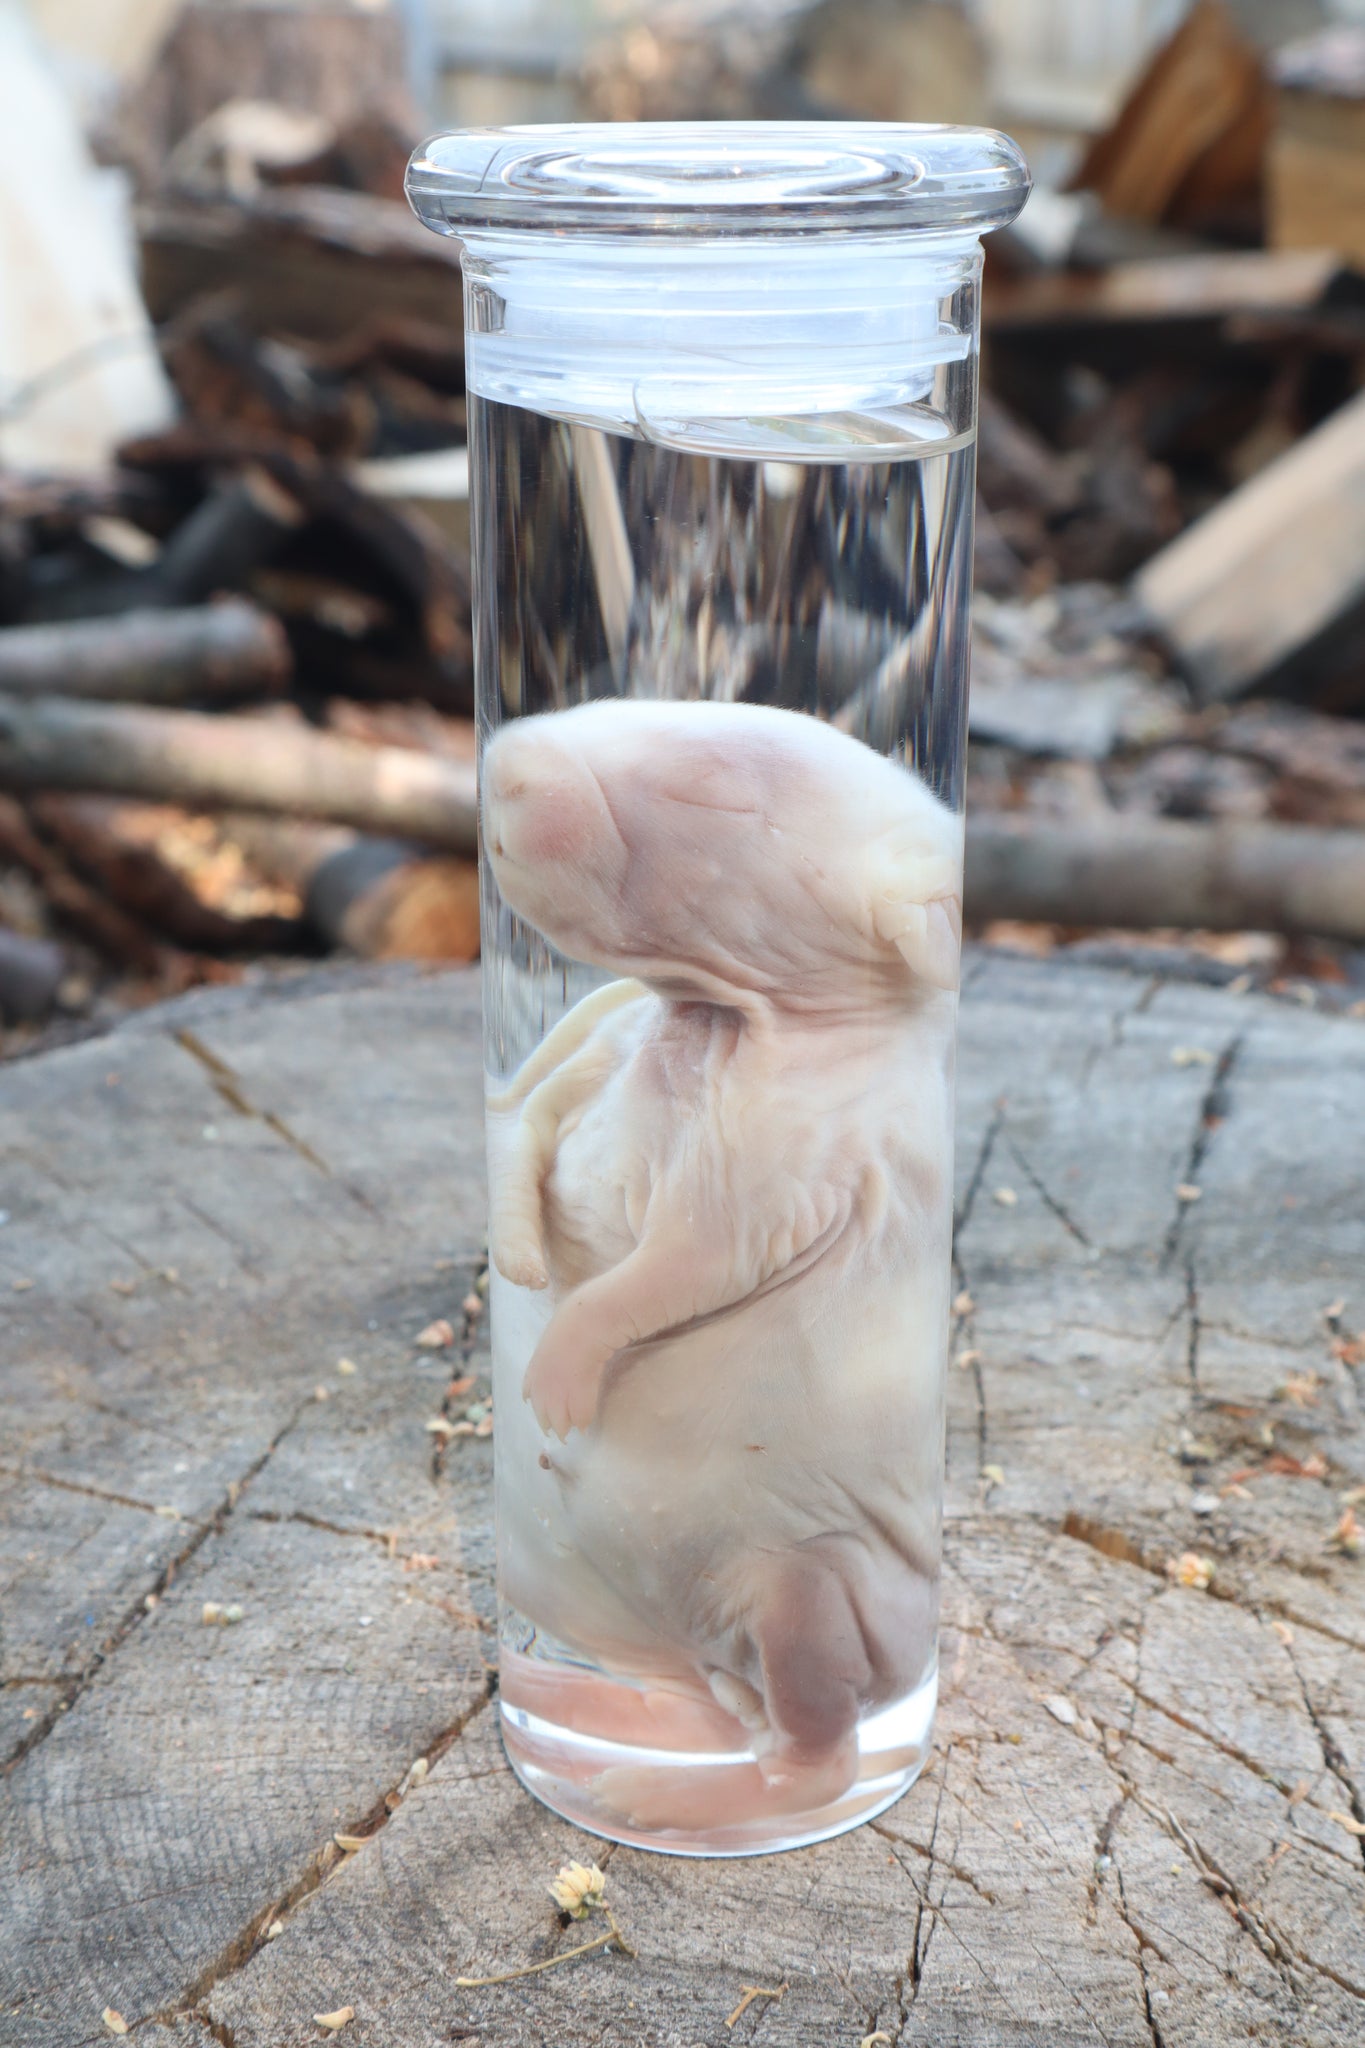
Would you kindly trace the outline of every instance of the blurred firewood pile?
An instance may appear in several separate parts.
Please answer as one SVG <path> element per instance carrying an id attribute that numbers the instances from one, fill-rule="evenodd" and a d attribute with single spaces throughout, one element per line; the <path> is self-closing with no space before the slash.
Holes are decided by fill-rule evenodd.
<path id="1" fill-rule="evenodd" d="M 417 133 L 396 15 L 379 11 L 189 8 L 149 69 L 100 120 L 97 149 L 134 173 L 140 281 L 168 402 L 97 465 L 14 460 L 5 434 L 64 401 L 62 360 L 0 404 L 0 1051 L 129 1003 L 337 950 L 374 958 L 469 959 L 478 947 L 461 282 L 456 252 L 412 221 L 401 198 L 402 168 Z M 1009 944 L 1129 952 L 1353 1007 L 1365 997 L 1365 201 L 1359 194 L 1365 60 L 1345 33 L 1272 61 L 1246 41 L 1221 0 L 1199 0 L 1076 171 L 992 246 L 986 304 L 968 907 L 976 929 Z M 828 0 L 754 25 L 691 27 L 683 7 L 592 52 L 577 85 L 585 117 L 988 116 L 961 16 L 948 7 Z"/>

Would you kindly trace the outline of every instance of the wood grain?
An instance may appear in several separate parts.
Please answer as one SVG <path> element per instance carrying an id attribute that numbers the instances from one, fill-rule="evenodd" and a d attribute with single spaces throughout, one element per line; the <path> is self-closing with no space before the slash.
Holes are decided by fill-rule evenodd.
<path id="1" fill-rule="evenodd" d="M 960 1305 L 950 1386 L 944 1706 L 936 1755 L 920 1786 L 880 1822 L 838 1842 L 765 1862 L 689 1864 L 594 1845 L 529 1801 L 503 1763 L 483 1658 L 492 1656 L 491 1445 L 460 1439 L 440 1458 L 426 1429 L 452 1373 L 487 1372 L 480 1325 L 460 1313 L 482 1246 L 476 980 L 372 971 L 199 996 L 0 1075 L 7 1140 L 0 1287 L 31 1277 L 5 1318 L 0 1492 L 1 1734 L 14 1758 L 0 1795 L 0 2042 L 20 2048 L 94 2048 L 111 2005 L 155 2048 L 287 2048 L 321 2038 L 312 2014 L 354 2006 L 343 2041 L 369 2048 L 844 2044 L 1218 2048 L 1249 2040 L 1348 2048 L 1365 2025 L 1365 1857 L 1342 1817 L 1364 1819 L 1365 1564 L 1326 1547 L 1345 1491 L 1362 1481 L 1359 1132 L 1365 1100 L 1365 1028 L 1263 999 L 989 956 L 973 962 L 964 1001 L 959 1180 Z M 454 1980 L 543 1959 L 583 1937 L 561 1927 L 545 1885 L 570 1856 L 598 1856 L 635 1961 L 605 1951 L 514 1984 L 462 1991 Z M 1192 1550 L 1215 1565 L 1207 1592 L 1172 1583 L 1166 1564 Z M 469 1335 L 435 1354 L 411 1341 L 438 1314 Z M 787 1986 L 726 2027 L 745 1985 Z M 204 1602 L 243 1607 L 236 1626 L 205 1626 Z"/>

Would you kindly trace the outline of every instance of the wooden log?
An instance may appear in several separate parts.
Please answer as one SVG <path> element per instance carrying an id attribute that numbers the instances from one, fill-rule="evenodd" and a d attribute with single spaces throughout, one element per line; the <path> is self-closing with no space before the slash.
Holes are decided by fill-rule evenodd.
<path id="1" fill-rule="evenodd" d="M 367 114 L 382 114 L 410 133 L 419 123 L 410 101 L 402 20 L 391 11 L 332 4 L 298 7 L 254 4 L 249 7 L 182 8 L 155 61 L 110 115 L 108 140 L 138 169 L 146 186 L 159 184 L 166 160 L 179 141 L 230 101 L 279 102 L 285 107 L 309 113 L 330 127 Z"/>
<path id="2" fill-rule="evenodd" d="M 239 586 L 257 566 L 274 558 L 305 522 L 305 508 L 262 465 L 254 465 L 219 485 L 169 537 L 150 579 L 158 595 L 170 604 L 192 604 Z"/>
<path id="3" fill-rule="evenodd" d="M 13 697 L 0 699 L 0 787 L 23 790 L 80 789 L 179 802 L 193 808 L 256 809 L 349 824 L 387 836 L 402 834 L 467 855 L 477 849 L 477 809 L 474 770 L 407 749 L 375 747 L 272 718 L 233 717 Z"/>
<path id="4" fill-rule="evenodd" d="M 50 909 L 61 922 L 78 933 L 115 965 L 154 975 L 164 966 L 163 950 L 146 927 L 75 875 L 65 857 L 37 836 L 22 809 L 12 798 L 0 796 L 0 855 L 18 865 L 41 883 Z"/>
<path id="5" fill-rule="evenodd" d="M 364 971 L 192 998 L 65 1051 L 0 1069 L 0 1121 L 31 1170 L 0 1238 L 6 1590 L 0 1704 L 6 1826 L 0 1838 L 0 1992 L 17 2048 L 95 2043 L 106 2005 L 156 2048 L 214 2039 L 278 2048 L 317 2036 L 311 2015 L 351 2007 L 364 2048 L 598 2042 L 850 2048 L 879 2033 L 927 2048 L 1351 2044 L 1359 2038 L 1365 1584 L 1333 1534 L 1365 1473 L 1359 1407 L 1359 1134 L 1365 1110 L 1365 1036 L 1353 1021 L 1138 976 L 974 957 L 962 1003 L 955 1360 L 948 1382 L 941 1719 L 920 1786 L 869 1828 L 774 1861 L 669 1861 L 621 1848 L 606 1862 L 607 1898 L 638 1956 L 594 1955 L 513 1983 L 465 1990 L 453 1980 L 551 1959 L 592 1930 L 560 1927 L 544 1889 L 562 1863 L 600 1852 L 518 1789 L 498 1745 L 488 1670 L 497 1655 L 490 1439 L 459 1438 L 436 1460 L 423 1422 L 488 1394 L 486 1316 L 454 1352 L 413 1347 L 425 1323 L 460 1313 L 485 1253 L 478 978 Z M 748 1985 L 784 1990 L 728 2028 Z M 242 1608 L 234 1627 L 205 1625 L 207 1605 Z"/>
<path id="6" fill-rule="evenodd" d="M 1062 342 L 1069 350 L 1086 337 L 1117 346 L 1123 335 L 1161 339 L 1188 348 L 1193 340 L 1224 348 L 1239 320 L 1301 317 L 1338 308 L 1358 312 L 1365 303 L 1365 280 L 1334 250 L 1319 247 L 1204 251 L 1141 258 L 1086 270 L 1043 270 L 991 287 L 984 312 L 989 333 L 1000 338 Z"/>
<path id="7" fill-rule="evenodd" d="M 252 870 L 248 860 L 215 819 L 188 813 L 180 807 L 125 798 L 51 793 L 38 796 L 29 807 L 35 823 L 114 904 L 177 944 L 197 951 L 252 953 L 298 949 L 302 936 L 302 906 L 296 894 Z"/>
<path id="8" fill-rule="evenodd" d="M 409 841 L 376 839 L 340 828 L 297 820 L 233 814 L 226 822 L 231 835 L 262 871 L 299 892 L 310 927 L 324 943 L 373 960 L 415 960 L 464 963 L 477 957 L 480 949 L 479 873 L 475 861 L 437 856 Z"/>
<path id="9" fill-rule="evenodd" d="M 1020 821 L 988 816 L 972 819 L 967 840 L 966 907 L 972 921 L 1012 919 L 1080 926 L 1274 931 L 1365 943 L 1365 834 L 1252 824 L 1196 824 L 1123 815 L 1091 820 Z"/>
<path id="10" fill-rule="evenodd" d="M 1156 55 L 1108 130 L 1094 141 L 1074 176 L 1075 187 L 1097 193 L 1108 212 L 1119 217 L 1187 226 L 1221 221 L 1231 212 L 1257 203 L 1261 158 L 1270 124 L 1270 93 L 1257 49 L 1244 38 L 1224 0 L 1197 0 L 1178 29 Z"/>
<path id="11" fill-rule="evenodd" d="M 1269 229 L 1272 242 L 1283 249 L 1331 248 L 1365 267 L 1365 30 L 1341 28 L 1285 50 L 1274 67 L 1279 88 L 1267 166 Z"/>
<path id="12" fill-rule="evenodd" d="M 258 332 L 290 334 L 330 343 L 370 323 L 379 307 L 390 317 L 463 331 L 463 290 L 457 248 L 420 226 L 404 203 L 325 187 L 281 187 L 243 202 L 176 200 L 149 202 L 139 212 L 143 286 L 154 320 L 167 320 L 203 294 L 231 288 L 238 296 L 243 319 Z"/>
<path id="13" fill-rule="evenodd" d="M 1235 698 L 1256 686 L 1282 680 L 1304 695 L 1355 657 L 1365 612 L 1365 395 L 1360 395 L 1259 473 L 1153 558 L 1136 579 L 1136 593 L 1200 696 L 1205 700 Z"/>
<path id="14" fill-rule="evenodd" d="M 65 971 L 65 959 L 61 949 L 50 942 L 21 934 L 0 926 L 0 1020 L 10 1023 L 35 1022 L 47 1016 L 55 1003 Z"/>
<path id="15" fill-rule="evenodd" d="M 0 629 L 0 692 L 23 697 L 61 696 L 165 704 L 189 704 L 277 694 L 288 684 L 292 666 L 287 640 L 277 620 L 241 599 L 190 609 L 133 611 L 115 619 Z"/>

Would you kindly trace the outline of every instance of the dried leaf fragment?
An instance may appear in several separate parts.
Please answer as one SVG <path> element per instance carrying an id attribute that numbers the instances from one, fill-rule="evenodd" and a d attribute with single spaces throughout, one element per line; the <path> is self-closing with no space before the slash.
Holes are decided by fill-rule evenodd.
<path id="1" fill-rule="evenodd" d="M 315 2023 L 328 2032 L 339 2032 L 355 2018 L 354 2007 L 346 2006 L 330 2013 L 313 2015 Z"/>
<path id="2" fill-rule="evenodd" d="M 1365 1823 L 1346 1813 L 1338 1810 L 1331 1810 L 1328 1817 L 1336 1822 L 1352 1835 L 1358 1838 L 1365 1838 Z"/>
<path id="3" fill-rule="evenodd" d="M 1209 1049 L 1197 1046 L 1183 1047 L 1174 1048 L 1170 1056 L 1171 1064 L 1177 1068 L 1210 1067 L 1216 1064 L 1216 1055 Z"/>
<path id="4" fill-rule="evenodd" d="M 1329 1547 L 1353 1559 L 1365 1554 L 1365 1528 L 1361 1524 L 1353 1507 L 1346 1507 L 1331 1535 L 1327 1540 Z"/>
<path id="5" fill-rule="evenodd" d="M 358 1369 L 354 1361 L 347 1357 L 343 1357 L 337 1361 L 336 1370 L 338 1374 L 344 1377 L 348 1377 L 356 1375 Z"/>
<path id="6" fill-rule="evenodd" d="M 954 1315 L 960 1318 L 964 1318 L 972 1314 L 974 1310 L 974 1300 L 969 1291 L 963 1290 L 955 1297 L 951 1307 Z"/>
<path id="7" fill-rule="evenodd" d="M 574 1919 L 583 1919 L 602 1902 L 605 1885 L 605 1875 L 595 1863 L 589 1867 L 575 1861 L 561 1868 L 556 1878 L 547 1887 L 558 1905 Z"/>
<path id="8" fill-rule="evenodd" d="M 153 1509 L 156 1516 L 163 1519 L 177 1521 L 181 1520 L 180 1511 L 172 1505 L 158 1505 Z"/>
<path id="9" fill-rule="evenodd" d="M 1212 1582 L 1216 1568 L 1212 1560 L 1193 1552 L 1185 1552 L 1179 1558 L 1168 1560 L 1165 1567 L 1167 1575 L 1175 1583 L 1197 1590 L 1206 1590 Z"/>
<path id="10" fill-rule="evenodd" d="M 111 2007 L 107 2007 L 103 2010 L 102 2017 L 103 2023 L 110 2032 L 120 2036 L 126 2036 L 130 2031 L 128 2022 L 118 2011 Z"/>
<path id="11" fill-rule="evenodd" d="M 11 1291 L 15 1293 L 23 1293 L 32 1290 L 36 1285 L 35 1280 L 30 1277 L 15 1278 L 11 1283 Z"/>
<path id="12" fill-rule="evenodd" d="M 438 1416 L 431 1419 L 425 1424 L 425 1428 L 428 1433 L 441 1437 L 448 1440 L 458 1432 L 458 1426 L 445 1416 Z"/>
<path id="13" fill-rule="evenodd" d="M 438 1318 L 426 1326 L 414 1340 L 416 1348 L 433 1351 L 451 1347 L 455 1341 L 455 1331 L 448 1319 Z"/>
<path id="14" fill-rule="evenodd" d="M 1068 1727 L 1076 1725 L 1078 1718 L 1077 1710 L 1068 1698 L 1061 1695 L 1054 1695 L 1046 1698 L 1043 1703 L 1047 1711 L 1061 1724 Z"/>
<path id="15" fill-rule="evenodd" d="M 1012 1208 L 1018 1205 L 1019 1198 L 1017 1193 L 1012 1187 L 1002 1186 L 993 1191 L 993 1199 L 999 1205 L 1006 1208 Z"/>
<path id="16" fill-rule="evenodd" d="M 1202 1199 L 1202 1189 L 1193 1183 L 1182 1183 L 1177 1185 L 1176 1193 L 1177 1201 L 1183 1205 L 1192 1205 Z"/>
<path id="17" fill-rule="evenodd" d="M 981 1469 L 981 1478 L 988 1486 L 995 1487 L 1003 1486 L 1006 1482 L 1006 1476 L 1002 1467 L 997 1464 L 986 1464 Z"/>
<path id="18" fill-rule="evenodd" d="M 333 1840 L 335 1844 L 347 1854 L 354 1854 L 367 1845 L 369 1838 L 340 1832 L 334 1833 Z"/>
<path id="19" fill-rule="evenodd" d="M 1302 1373 L 1289 1375 L 1285 1381 L 1276 1391 L 1275 1398 L 1286 1400 L 1292 1405 L 1300 1408 L 1316 1406 L 1318 1401 L 1318 1391 L 1322 1383 L 1321 1376 L 1312 1370 Z"/>
<path id="20" fill-rule="evenodd" d="M 284 1922 L 275 1919 L 265 1930 L 264 1939 L 268 1941 L 273 1941 L 279 1938 L 284 1932 Z"/>
<path id="21" fill-rule="evenodd" d="M 405 1573 L 425 1572 L 439 1569 L 440 1558 L 434 1554 L 415 1552 L 403 1558 L 402 1569 Z"/>

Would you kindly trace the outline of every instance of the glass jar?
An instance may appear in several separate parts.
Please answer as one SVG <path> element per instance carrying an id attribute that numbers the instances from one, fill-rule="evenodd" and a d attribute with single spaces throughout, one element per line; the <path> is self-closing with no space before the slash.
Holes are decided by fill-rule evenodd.
<path id="1" fill-rule="evenodd" d="M 475 653 L 481 750 L 491 1277 L 503 1737 L 517 1773 L 547 1804 L 591 1831 L 675 1853 L 744 1853 L 814 1842 L 881 1811 L 913 1782 L 928 1751 L 935 1701 L 945 1371 L 950 1310 L 952 1146 L 982 233 L 1014 218 L 1029 190 L 1022 158 L 1004 137 L 944 127 L 730 125 L 492 130 L 440 137 L 415 155 L 408 190 L 421 218 L 462 241 L 466 287 Z"/>

